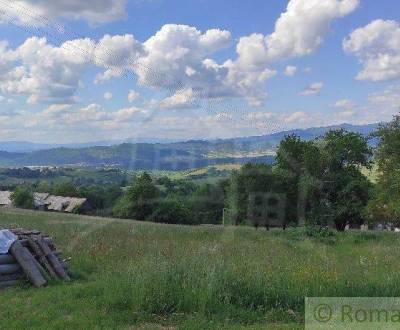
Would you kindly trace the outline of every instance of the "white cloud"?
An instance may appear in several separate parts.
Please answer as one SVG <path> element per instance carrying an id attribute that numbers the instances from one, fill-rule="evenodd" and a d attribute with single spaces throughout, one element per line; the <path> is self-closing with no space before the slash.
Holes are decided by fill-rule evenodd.
<path id="1" fill-rule="evenodd" d="M 310 117 L 309 115 L 302 111 L 298 111 L 289 115 L 284 118 L 285 123 L 290 124 L 303 124 L 309 122 L 311 118 Z"/>
<path id="2" fill-rule="evenodd" d="M 354 54 L 359 60 L 363 66 L 363 68 L 356 78 L 360 80 L 381 81 L 400 78 L 400 23 L 393 21 L 375 20 L 366 26 L 355 30 L 350 35 L 343 43 L 343 47 L 346 52 L 350 54 Z"/>
<path id="3" fill-rule="evenodd" d="M 219 51 L 232 45 L 232 37 L 229 31 L 213 29 L 203 32 L 188 25 L 167 24 L 143 43 L 130 34 L 113 36 L 107 35 L 97 42 L 89 39 L 67 41 L 59 47 L 48 44 L 46 39 L 30 38 L 21 46 L 15 50 L 10 50 L 6 44 L 0 42 L 0 90 L 4 93 L 26 95 L 30 103 L 43 102 L 63 104 L 70 104 L 77 101 L 76 94 L 86 67 L 93 64 L 104 70 L 95 77 L 96 83 L 133 73 L 137 76 L 139 84 L 157 90 L 166 90 L 170 96 L 160 102 L 160 107 L 169 108 L 183 108 L 198 104 L 202 99 L 215 100 L 231 98 L 240 98 L 246 100 L 250 106 L 261 106 L 267 97 L 266 82 L 276 75 L 276 71 L 270 68 L 273 62 L 286 58 L 308 55 L 317 50 L 329 30 L 330 24 L 334 19 L 347 15 L 358 6 L 358 0 L 290 0 L 286 10 L 277 21 L 274 32 L 270 35 L 254 34 L 240 38 L 236 46 L 237 57 L 219 63 L 211 58 Z M 83 18 L 95 23 L 116 19 L 125 5 L 125 1 L 117 0 L 100 0 L 96 2 L 59 1 L 45 6 L 45 0 L 35 1 L 35 9 L 52 14 L 52 17 L 66 17 Z M 322 86 L 315 85 L 303 95 L 317 94 Z M 288 66 L 284 73 L 288 75 L 295 75 L 296 67 Z M 28 6 L 32 6 L 33 0 L 15 0 L 15 4 L 24 3 Z M 130 92 L 127 101 L 132 102 L 140 96 Z"/>
<path id="4" fill-rule="evenodd" d="M 121 19 L 125 17 L 125 8 L 127 0 L 87 0 L 83 1 L 59 0 L 55 1 L 41 0 L 14 0 L 0 3 L 0 22 L 15 22 L 22 25 L 33 25 L 38 26 L 48 24 L 48 18 L 52 19 L 62 17 L 74 19 L 83 19 L 88 21 L 93 24 L 105 23 Z"/>
<path id="5" fill-rule="evenodd" d="M 340 99 L 335 102 L 334 107 L 336 108 L 349 110 L 355 108 L 356 104 L 351 100 L 349 99 Z"/>
<path id="6" fill-rule="evenodd" d="M 140 99 L 140 94 L 136 91 L 134 90 L 130 90 L 128 94 L 128 102 L 131 103 L 139 99 Z"/>
<path id="7" fill-rule="evenodd" d="M 287 66 L 285 69 L 284 73 L 285 75 L 290 77 L 295 75 L 297 71 L 297 67 L 293 66 Z"/>
<path id="8" fill-rule="evenodd" d="M 55 47 L 47 43 L 45 38 L 32 37 L 26 40 L 23 44 L 13 51 L 11 50 L 6 50 L 6 55 L 12 53 L 8 57 L 8 67 L 3 67 L 3 73 L 0 77 L 0 89 L 3 93 L 28 95 L 28 103 L 46 102 L 55 103 L 71 103 L 76 102 L 75 93 L 79 86 L 85 68 L 89 62 L 88 54 L 90 54 L 93 47 L 92 41 L 88 39 L 81 39 L 66 42 L 59 47 Z M 85 53 L 75 54 L 72 50 L 75 46 L 85 50 Z"/>
<path id="9" fill-rule="evenodd" d="M 70 110 L 72 106 L 71 104 L 53 104 L 51 105 L 42 111 L 41 115 L 48 118 L 52 118 L 57 117 L 64 114 Z"/>
<path id="10" fill-rule="evenodd" d="M 105 100 L 111 100 L 113 98 L 113 94 L 110 92 L 105 92 L 103 96 Z"/>
<path id="11" fill-rule="evenodd" d="M 100 104 L 92 103 L 85 107 L 75 109 L 71 109 L 71 107 L 55 106 L 57 107 L 52 106 L 44 110 L 41 114 L 42 117 L 57 119 L 57 121 L 73 126 L 82 124 L 86 126 L 90 125 L 100 127 L 106 127 L 110 128 L 112 125 L 116 129 L 125 125 L 129 125 L 129 122 L 133 119 L 135 115 L 142 113 L 143 109 L 134 107 L 124 108 L 114 111 L 106 111 Z"/>
<path id="12" fill-rule="evenodd" d="M 321 82 L 318 82 L 314 83 L 305 88 L 305 90 L 300 93 L 299 94 L 299 95 L 304 96 L 309 96 L 319 94 L 321 90 L 323 87 L 323 83 Z"/>
<path id="13" fill-rule="evenodd" d="M 137 61 L 142 54 L 143 56 L 143 45 L 135 39 L 133 35 L 117 35 L 115 36 L 105 35 L 97 44 L 94 51 L 94 62 L 97 66 L 106 68 L 106 71 L 96 77 L 95 82 L 98 83 L 112 78 L 119 77 L 123 74 L 125 70 L 133 70 L 137 65 Z"/>
<path id="14" fill-rule="evenodd" d="M 164 99 L 156 105 L 160 108 L 163 109 L 185 109 L 197 107 L 197 104 L 194 103 L 194 94 L 192 89 L 186 89 L 177 92 L 173 95 Z"/>
<path id="15" fill-rule="evenodd" d="M 385 90 L 376 92 L 369 94 L 368 99 L 369 103 L 382 109 L 386 109 L 386 111 L 390 111 L 392 113 L 398 111 L 400 108 L 400 84 L 396 84 L 388 87 Z"/>
<path id="16" fill-rule="evenodd" d="M 284 59 L 309 55 L 316 51 L 322 44 L 333 20 L 346 16 L 357 8 L 360 0 L 290 0 L 285 11 L 276 22 L 274 32 L 266 37 L 260 34 L 256 34 L 248 37 L 240 52 L 241 57 L 248 63 L 259 64 L 266 61 L 278 61 Z"/>

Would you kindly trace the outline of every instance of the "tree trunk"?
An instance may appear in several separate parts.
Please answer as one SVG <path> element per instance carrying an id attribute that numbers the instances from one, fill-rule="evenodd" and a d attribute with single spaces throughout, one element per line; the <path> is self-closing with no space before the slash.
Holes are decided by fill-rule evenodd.
<path id="1" fill-rule="evenodd" d="M 37 242 L 47 259 L 57 275 L 62 279 L 66 281 L 70 281 L 70 277 L 69 276 L 64 269 L 59 260 L 53 253 L 47 244 L 44 239 L 40 238 L 37 241 Z"/>
<path id="2" fill-rule="evenodd" d="M 31 253 L 27 249 L 23 247 L 19 241 L 15 241 L 11 246 L 10 251 L 13 256 L 17 261 L 21 267 L 28 278 L 35 287 L 40 287 L 45 285 L 46 281 L 40 272 L 36 265 L 35 260 Z"/>

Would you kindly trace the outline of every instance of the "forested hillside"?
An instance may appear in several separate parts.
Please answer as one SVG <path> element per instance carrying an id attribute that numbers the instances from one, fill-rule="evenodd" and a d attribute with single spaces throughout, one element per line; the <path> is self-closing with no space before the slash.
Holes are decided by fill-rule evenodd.
<path id="1" fill-rule="evenodd" d="M 221 164 L 243 164 L 247 162 L 273 163 L 276 147 L 286 135 L 295 134 L 305 140 L 310 140 L 323 135 L 331 129 L 342 128 L 367 136 L 378 126 L 374 125 L 358 126 L 345 125 L 283 132 L 269 135 L 209 141 L 192 141 L 172 143 L 125 143 L 117 145 L 74 148 L 61 147 L 44 150 L 37 150 L 30 152 L 12 152 L 0 151 L 0 166 L 53 166 L 72 165 L 95 166 L 111 166 L 128 169 L 143 170 L 183 170 Z M 0 142 L 0 150 L 7 150 L 6 144 L 2 149 Z"/>

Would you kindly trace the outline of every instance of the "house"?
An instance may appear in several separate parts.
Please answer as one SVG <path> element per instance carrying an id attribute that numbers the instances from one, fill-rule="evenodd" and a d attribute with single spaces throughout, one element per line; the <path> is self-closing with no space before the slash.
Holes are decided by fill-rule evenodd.
<path id="1" fill-rule="evenodd" d="M 63 212 L 72 213 L 78 210 L 82 212 L 87 212 L 93 210 L 86 198 L 65 197 L 49 195 L 43 202 L 46 203 L 46 209 L 50 211 Z"/>
<path id="2" fill-rule="evenodd" d="M 9 191 L 0 191 L 0 207 L 10 207 L 14 206 L 12 205 L 11 194 L 13 194 Z"/>
<path id="3" fill-rule="evenodd" d="M 92 207 L 86 198 L 65 197 L 57 196 L 50 195 L 49 193 L 34 193 L 33 195 L 35 210 L 47 211 L 46 210 L 50 211 L 72 213 L 79 211 L 84 213 L 87 212 L 92 211 Z M 12 207 L 11 194 L 13 194 L 9 191 L 0 191 L 0 207 Z"/>
<path id="4" fill-rule="evenodd" d="M 50 194 L 48 193 L 34 193 L 33 196 L 35 209 L 39 210 L 44 211 L 46 210 L 48 205 L 49 205 L 49 202 L 46 201 Z"/>

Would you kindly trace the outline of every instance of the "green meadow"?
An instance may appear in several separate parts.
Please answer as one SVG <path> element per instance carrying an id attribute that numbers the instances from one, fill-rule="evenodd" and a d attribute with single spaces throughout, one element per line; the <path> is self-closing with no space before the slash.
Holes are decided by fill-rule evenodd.
<path id="1" fill-rule="evenodd" d="M 0 228 L 19 227 L 40 230 L 52 236 L 59 250 L 63 251 L 64 257 L 71 257 L 70 265 L 73 281 L 67 284 L 55 282 L 40 290 L 26 286 L 0 291 L 0 329 L 303 329 L 304 296 L 400 296 L 400 237 L 394 233 L 356 232 L 334 233 L 323 235 L 308 232 L 303 228 L 265 231 L 246 227 L 199 226 L 195 227 L 157 224 L 134 221 L 5 209 L 0 211 Z"/>

